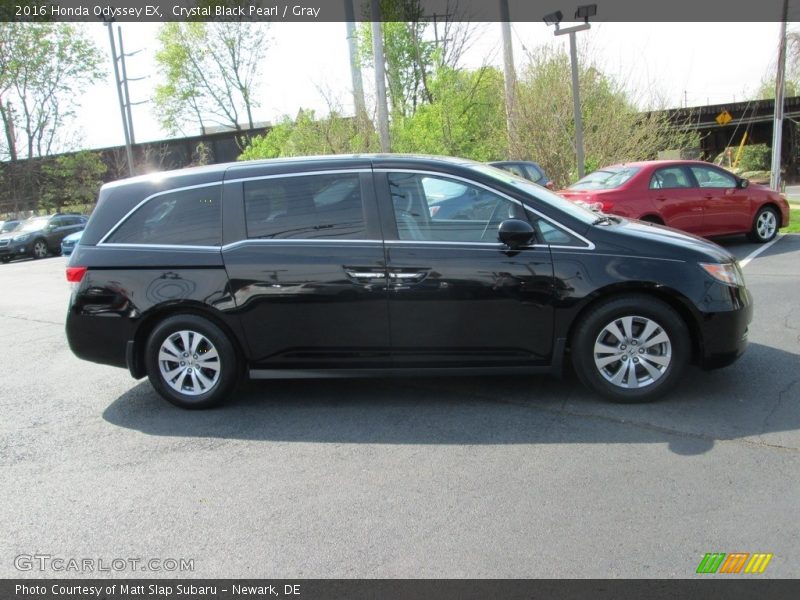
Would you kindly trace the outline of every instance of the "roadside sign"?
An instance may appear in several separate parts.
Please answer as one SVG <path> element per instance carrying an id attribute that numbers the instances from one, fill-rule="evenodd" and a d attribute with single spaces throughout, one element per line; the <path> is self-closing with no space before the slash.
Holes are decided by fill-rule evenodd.
<path id="1" fill-rule="evenodd" d="M 727 110 L 723 110 L 722 112 L 718 114 L 715 118 L 716 122 L 720 125 L 725 125 L 730 122 L 733 118 Z"/>

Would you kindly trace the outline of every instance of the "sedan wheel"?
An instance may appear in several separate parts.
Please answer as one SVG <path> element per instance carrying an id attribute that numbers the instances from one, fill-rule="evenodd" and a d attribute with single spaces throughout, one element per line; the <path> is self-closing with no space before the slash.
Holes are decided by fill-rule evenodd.
<path id="1" fill-rule="evenodd" d="M 37 240 L 33 245 L 32 250 L 34 259 L 39 259 L 44 258 L 48 255 L 48 250 L 47 243 L 43 240 Z"/>
<path id="2" fill-rule="evenodd" d="M 775 210 L 770 207 L 763 207 L 757 214 L 751 231 L 748 237 L 753 241 L 759 243 L 765 243 L 770 241 L 776 236 L 778 228 L 778 218 Z"/>
<path id="3" fill-rule="evenodd" d="M 578 323 L 571 342 L 572 361 L 578 378 L 589 388 L 616 402 L 643 402 L 653 400 L 665 393 L 679 381 L 690 356 L 691 348 L 688 328 L 680 315 L 668 304 L 651 296 L 634 294 L 607 299 L 599 303 L 587 312 Z"/>

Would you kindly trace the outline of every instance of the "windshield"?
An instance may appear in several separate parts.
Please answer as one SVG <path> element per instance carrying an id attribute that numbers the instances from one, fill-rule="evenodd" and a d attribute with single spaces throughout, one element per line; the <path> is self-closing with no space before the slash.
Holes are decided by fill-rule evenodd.
<path id="1" fill-rule="evenodd" d="M 613 189 L 618 187 L 627 182 L 640 169 L 633 167 L 608 167 L 603 169 L 596 171 L 586 176 L 567 188 L 570 190 L 596 190 Z"/>
<path id="2" fill-rule="evenodd" d="M 481 173 L 487 175 L 500 182 L 511 185 L 528 195 L 571 216 L 580 220 L 585 223 L 590 224 L 596 220 L 598 215 L 590 210 L 572 202 L 552 192 L 545 188 L 526 179 L 521 178 L 509 172 L 487 165 L 478 164 L 470 167 Z"/>
<path id="3" fill-rule="evenodd" d="M 36 219 L 30 219 L 22 223 L 16 231 L 23 232 L 27 232 L 41 230 L 46 226 L 48 222 L 48 218 L 40 218 Z"/>
<path id="4" fill-rule="evenodd" d="M 17 227 L 19 223 L 15 221 L 8 221 L 3 223 L 0 227 L 0 233 L 4 233 L 13 231 Z"/>

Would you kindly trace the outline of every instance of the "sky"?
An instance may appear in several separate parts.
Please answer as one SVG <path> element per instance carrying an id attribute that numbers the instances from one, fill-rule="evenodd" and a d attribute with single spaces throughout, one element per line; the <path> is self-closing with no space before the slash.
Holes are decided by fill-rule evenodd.
<path id="1" fill-rule="evenodd" d="M 766 75 L 774 78 L 780 23 L 597 23 L 588 30 L 577 34 L 579 44 L 585 46 L 603 71 L 621 81 L 644 107 L 657 97 L 669 107 L 725 103 L 748 99 Z M 312 108 L 320 115 L 328 112 L 326 97 L 334 99 L 345 113 L 353 113 L 346 27 L 345 23 L 273 23 L 267 33 L 269 46 L 261 71 L 262 83 L 255 92 L 260 106 L 254 112 L 254 121 L 276 122 L 283 115 L 295 116 L 299 108 Z M 132 107 L 135 138 L 138 143 L 171 137 L 160 127 L 151 98 L 159 77 L 154 59 L 158 45 L 156 36 L 160 23 L 122 23 L 125 53 L 137 53 L 126 60 L 132 102 L 146 101 Z M 99 23 L 78 23 L 100 48 L 107 60 L 107 78 L 82 93 L 76 122 L 81 148 L 97 148 L 125 144 L 115 86 L 107 28 Z M 568 46 L 567 36 L 553 37 L 553 29 L 542 23 L 512 23 L 515 65 L 518 69 L 525 61 L 525 52 L 544 44 Z M 475 42 L 463 61 L 466 67 L 478 67 L 485 61 L 502 68 L 501 28 L 499 23 L 478 24 Z M 371 87 L 372 71 L 364 72 L 365 86 Z"/>

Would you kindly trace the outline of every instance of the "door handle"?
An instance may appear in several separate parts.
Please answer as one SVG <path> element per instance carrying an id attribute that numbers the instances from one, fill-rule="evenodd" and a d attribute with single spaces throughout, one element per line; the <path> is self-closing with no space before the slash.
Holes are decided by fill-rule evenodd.
<path id="1" fill-rule="evenodd" d="M 394 270 L 390 270 L 388 274 L 391 283 L 391 287 L 396 289 L 406 287 L 411 284 L 417 284 L 422 282 L 426 278 L 429 273 L 429 269 L 425 269 L 423 270 L 408 271 Z"/>
<path id="2" fill-rule="evenodd" d="M 370 270 L 370 267 L 343 267 L 346 275 L 352 280 L 358 283 L 365 284 L 371 284 L 379 281 L 385 284 L 386 278 L 386 270 Z"/>

